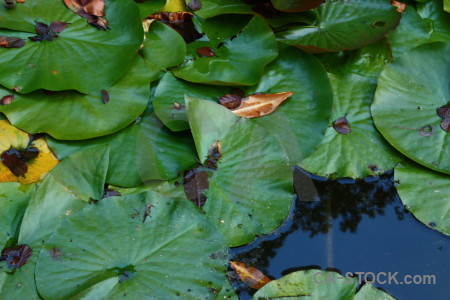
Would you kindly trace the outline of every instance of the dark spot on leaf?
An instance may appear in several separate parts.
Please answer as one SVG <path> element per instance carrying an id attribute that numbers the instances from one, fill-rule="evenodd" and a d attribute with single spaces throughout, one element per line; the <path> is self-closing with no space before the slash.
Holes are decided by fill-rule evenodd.
<path id="1" fill-rule="evenodd" d="M 69 23 L 57 21 L 54 21 L 50 26 L 50 28 L 52 31 L 56 33 L 60 33 L 66 28 Z"/>
<path id="2" fill-rule="evenodd" d="M 57 247 L 53 247 L 53 248 L 49 250 L 49 252 L 51 256 L 54 260 L 60 261 L 61 260 L 60 257 L 61 256 L 63 255 L 62 251 L 58 248 Z"/>
<path id="3" fill-rule="evenodd" d="M 198 167 L 193 169 L 185 171 L 183 179 L 184 191 L 187 198 L 188 199 L 196 204 L 200 208 L 202 208 L 206 202 L 207 199 L 204 193 L 209 187 L 208 174 L 202 167 Z"/>
<path id="4" fill-rule="evenodd" d="M 433 228 L 436 227 L 436 223 L 434 222 L 429 222 L 429 224 L 428 225 Z"/>
<path id="5" fill-rule="evenodd" d="M 372 26 L 372 27 L 376 28 L 380 28 L 385 26 L 386 24 L 386 22 L 382 21 L 377 21 L 373 23 Z"/>
<path id="6" fill-rule="evenodd" d="M 101 90 L 102 96 L 102 101 L 105 105 L 106 104 L 109 102 L 109 94 L 106 90 L 102 89 L 104 90 Z"/>
<path id="7" fill-rule="evenodd" d="M 187 7 L 193 11 L 196 11 L 201 9 L 202 7 L 202 3 L 198 0 L 192 0 L 188 3 Z"/>
<path id="8" fill-rule="evenodd" d="M 142 222 L 145 223 L 146 219 L 149 217 L 151 217 L 151 210 L 154 206 L 151 204 L 146 204 L 146 206 L 144 210 L 143 218 Z"/>
<path id="9" fill-rule="evenodd" d="M 351 133 L 351 128 L 349 123 L 345 116 L 340 118 L 339 118 L 333 123 L 333 127 L 338 133 L 343 135 L 347 135 Z"/>
<path id="10" fill-rule="evenodd" d="M 253 219 L 253 215 L 252 214 L 248 214 L 248 217 L 251 219 Z"/>
<path id="11" fill-rule="evenodd" d="M 238 95 L 232 94 L 226 94 L 219 99 L 219 104 L 229 109 L 234 109 L 240 106 L 242 101 L 242 97 Z"/>
<path id="12" fill-rule="evenodd" d="M 197 49 L 197 54 L 201 56 L 202 57 L 214 57 L 215 55 L 215 53 L 212 48 L 205 46 Z"/>
<path id="13" fill-rule="evenodd" d="M 0 101 L 0 105 L 6 105 L 11 104 L 14 98 L 14 95 L 7 95 L 3 97 Z"/>
<path id="14" fill-rule="evenodd" d="M 417 108 L 418 110 L 422 110 L 423 109 L 422 106 L 418 106 Z"/>
<path id="15" fill-rule="evenodd" d="M 198 32 L 193 22 L 193 14 L 186 12 L 164 12 L 162 13 L 154 14 L 147 17 L 147 19 L 154 19 L 161 22 L 166 24 L 178 32 L 184 39 L 186 43 L 191 43 L 198 39 L 204 36 Z"/>
<path id="16" fill-rule="evenodd" d="M 372 170 L 373 172 L 377 172 L 379 170 L 377 166 L 373 164 L 369 164 L 371 165 L 368 165 L 368 168 Z"/>
<path id="17" fill-rule="evenodd" d="M 19 151 L 12 147 L 8 150 L 4 151 L 1 155 L 1 160 L 6 167 L 16 176 L 23 176 L 27 173 L 28 169 L 28 165 L 27 165 L 25 160 L 22 157 Z"/>
<path id="18" fill-rule="evenodd" d="M 419 130 L 418 130 L 420 135 L 423 136 L 431 136 L 434 132 L 434 128 L 432 126 L 428 125 L 426 126 L 422 126 L 424 127 L 419 128 Z"/>
<path id="19" fill-rule="evenodd" d="M 18 1 L 15 0 L 4 0 L 3 3 L 4 1 L 4 6 L 9 9 L 11 9 L 15 7 L 16 6 L 16 2 Z"/>
<path id="20" fill-rule="evenodd" d="M 218 141 L 216 141 L 210 148 L 208 151 L 208 157 L 206 161 L 205 162 L 205 166 L 213 169 L 217 169 L 217 163 L 220 159 L 222 157 L 221 146 L 220 142 Z"/>
<path id="21" fill-rule="evenodd" d="M 16 246 L 10 247 L 3 249 L 1 254 L 0 261 L 5 260 L 9 269 L 13 269 L 15 270 L 26 264 L 33 253 L 31 248 L 27 245 L 25 244 L 24 244 Z"/>
<path id="22" fill-rule="evenodd" d="M 447 132 L 450 132 L 450 117 L 443 119 L 440 125 L 443 130 Z"/>
<path id="23" fill-rule="evenodd" d="M 181 104 L 177 102 L 174 102 L 173 107 L 175 110 L 185 110 L 186 108 L 186 106 Z"/>
<path id="24" fill-rule="evenodd" d="M 34 159 L 38 157 L 39 153 L 39 149 L 35 147 L 29 147 L 19 153 L 21 154 L 21 155 L 23 159 L 24 159 L 27 161 L 31 159 Z"/>
<path id="25" fill-rule="evenodd" d="M 124 271 L 123 273 L 119 275 L 119 283 L 121 283 L 128 279 L 132 274 L 130 271 Z M 126 295 L 125 293 L 124 296 Z"/>
<path id="26" fill-rule="evenodd" d="M 12 37 L 0 36 L 0 48 L 20 48 L 24 46 L 25 44 L 25 40 L 21 39 L 22 38 Z"/>
<path id="27" fill-rule="evenodd" d="M 436 114 L 442 119 L 449 118 L 450 116 L 450 105 L 445 105 L 436 109 Z"/>
<path id="28" fill-rule="evenodd" d="M 108 189 L 110 188 L 104 190 L 103 200 L 105 198 L 116 196 L 121 196 L 121 194 L 115 190 L 113 189 Z"/>

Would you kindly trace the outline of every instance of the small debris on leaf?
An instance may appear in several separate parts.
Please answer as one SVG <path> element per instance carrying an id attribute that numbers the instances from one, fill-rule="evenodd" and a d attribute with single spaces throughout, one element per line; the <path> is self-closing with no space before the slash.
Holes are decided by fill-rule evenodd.
<path id="1" fill-rule="evenodd" d="M 230 267 L 238 274 L 240 279 L 248 286 L 254 289 L 260 289 L 272 280 L 269 278 L 256 268 L 249 266 L 243 263 L 234 261 L 230 261 Z"/>
<path id="2" fill-rule="evenodd" d="M 105 16 L 104 9 L 105 3 L 104 5 L 104 0 L 64 0 L 65 5 L 73 12 L 82 17 L 87 19 L 87 23 L 101 30 L 109 30 L 107 18 L 106 20 Z"/>
<path id="3" fill-rule="evenodd" d="M 188 3 L 187 7 L 193 11 L 196 11 L 201 9 L 202 7 L 202 3 L 198 0 L 192 0 Z"/>
<path id="4" fill-rule="evenodd" d="M 60 33 L 67 27 L 68 23 L 58 21 L 54 21 L 50 26 L 44 23 L 40 22 L 36 22 L 35 30 L 38 35 L 33 37 L 29 37 L 29 39 L 35 42 L 48 41 L 52 41 L 58 38 L 58 33 Z"/>
<path id="5" fill-rule="evenodd" d="M 0 105 L 7 105 L 11 104 L 15 96 L 13 95 L 7 95 L 3 97 L 0 101 Z"/>
<path id="6" fill-rule="evenodd" d="M 57 21 L 54 21 L 50 26 L 50 28 L 52 31 L 56 33 L 60 33 L 66 28 L 69 23 Z"/>
<path id="7" fill-rule="evenodd" d="M 109 102 L 109 93 L 105 90 L 104 89 L 101 91 L 102 95 L 102 101 L 105 105 L 106 104 Z"/>
<path id="8" fill-rule="evenodd" d="M 16 176 L 23 176 L 27 173 L 28 169 L 28 165 L 27 165 L 25 160 L 22 157 L 19 151 L 12 147 L 10 147 L 10 149 L 6 151 L 4 151 L 1 155 L 1 160 L 6 167 Z"/>
<path id="9" fill-rule="evenodd" d="M 18 1 L 15 0 L 4 0 L 3 3 L 4 1 L 4 6 L 9 9 L 11 9 L 15 7 L 16 6 L 16 2 Z"/>
<path id="10" fill-rule="evenodd" d="M 215 55 L 215 53 L 212 48 L 205 46 L 197 49 L 197 54 L 201 56 L 202 57 L 214 57 Z"/>
<path id="11" fill-rule="evenodd" d="M 24 46 L 25 44 L 25 40 L 21 39 L 22 38 L 12 37 L 0 36 L 0 48 L 20 48 Z"/>
<path id="12" fill-rule="evenodd" d="M 104 192 L 103 199 L 106 198 L 117 196 L 121 196 L 122 195 L 118 192 L 116 190 L 107 188 Z"/>
<path id="13" fill-rule="evenodd" d="M 0 261 L 5 260 L 9 269 L 13 269 L 14 271 L 27 263 L 29 259 L 32 255 L 33 254 L 32 250 L 28 245 L 24 244 L 20 245 L 6 248 L 2 250 L 1 254 Z"/>
<path id="14" fill-rule="evenodd" d="M 198 39 L 204 36 L 198 32 L 193 22 L 193 15 L 188 12 L 163 12 L 157 14 L 149 15 L 145 20 L 151 20 L 153 19 L 166 24 L 178 32 L 184 39 L 186 43 L 191 43 Z"/>
<path id="15" fill-rule="evenodd" d="M 431 136 L 434 132 L 434 127 L 430 126 L 431 125 L 428 125 L 424 126 L 418 129 L 420 135 L 423 136 Z"/>
<path id="16" fill-rule="evenodd" d="M 392 4 L 395 8 L 396 6 L 397 12 L 402 13 L 406 10 L 407 6 L 406 4 L 395 0 L 391 0 L 391 6 Z"/>
<path id="17" fill-rule="evenodd" d="M 443 130 L 447 132 L 450 132 L 450 117 L 448 118 L 443 119 L 440 125 Z"/>
<path id="18" fill-rule="evenodd" d="M 333 127 L 338 133 L 343 135 L 347 135 L 351 133 L 351 128 L 349 123 L 345 116 L 340 118 L 339 118 L 333 123 Z"/>
<path id="19" fill-rule="evenodd" d="M 436 109 L 436 114 L 442 119 L 449 118 L 450 116 L 450 105 L 448 104 L 446 105 L 445 105 Z"/>
<path id="20" fill-rule="evenodd" d="M 275 111 L 279 106 L 283 102 L 287 99 L 292 96 L 293 92 L 280 92 L 282 93 L 268 94 L 264 94 L 256 95 L 258 94 L 251 95 L 241 100 L 241 105 L 235 109 L 230 110 L 237 115 L 246 118 L 254 118 L 264 116 L 269 114 Z"/>
<path id="21" fill-rule="evenodd" d="M 57 247 L 53 247 L 49 252 L 51 256 L 54 260 L 60 261 L 61 260 L 60 257 L 61 256 L 63 255 L 62 251 L 58 248 Z"/>
<path id="22" fill-rule="evenodd" d="M 242 97 L 238 95 L 230 94 L 226 94 L 219 99 L 219 104 L 229 109 L 234 109 L 240 106 L 241 104 Z"/>
<path id="23" fill-rule="evenodd" d="M 210 148 L 208 151 L 208 156 L 202 166 L 216 170 L 217 170 L 218 166 L 217 164 L 220 159 L 222 156 L 221 148 L 221 144 L 220 141 L 216 141 Z"/>
<path id="24" fill-rule="evenodd" d="M 202 167 L 198 167 L 193 169 L 185 171 L 183 179 L 184 191 L 187 198 L 200 208 L 202 208 L 206 202 L 207 199 L 204 193 L 209 187 L 208 174 Z"/>

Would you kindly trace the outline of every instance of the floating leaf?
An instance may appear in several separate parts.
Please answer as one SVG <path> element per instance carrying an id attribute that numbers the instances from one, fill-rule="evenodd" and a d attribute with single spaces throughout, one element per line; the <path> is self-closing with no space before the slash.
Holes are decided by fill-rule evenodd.
<path id="1" fill-rule="evenodd" d="M 282 93 L 251 95 L 242 99 L 240 106 L 232 110 L 233 113 L 239 116 L 246 118 L 255 118 L 264 116 L 270 114 L 276 110 L 280 104 L 292 96 L 293 92 L 280 92 Z"/>
<path id="2" fill-rule="evenodd" d="M 188 55 L 184 64 L 173 70 L 173 74 L 177 77 L 191 82 L 222 85 L 252 85 L 257 83 L 261 77 L 265 66 L 277 57 L 278 52 L 277 47 L 273 33 L 262 17 L 254 16 L 250 21 L 241 31 L 236 37 L 230 36 L 224 44 L 220 41 L 214 40 L 209 42 L 199 41 L 192 43 L 192 47 L 196 50 L 201 47 L 210 47 L 215 54 L 215 57 L 200 57 L 193 59 Z M 248 53 L 252 53 L 252 60 L 248 59 Z"/>
<path id="3" fill-rule="evenodd" d="M 450 41 L 450 18 L 448 17 L 448 13 L 443 10 L 443 0 L 430 0 L 425 2 L 417 2 L 417 11 L 426 23 L 432 41 Z"/>
<path id="4" fill-rule="evenodd" d="M 245 284 L 254 289 L 259 289 L 271 281 L 268 277 L 263 274 L 262 272 L 255 268 L 247 265 L 243 263 L 234 261 L 229 261 L 230 265 L 232 269 L 236 271 L 240 278 Z"/>
<path id="5" fill-rule="evenodd" d="M 13 34 L 22 39 L 27 39 L 35 34 L 35 20 L 47 24 L 51 24 L 56 21 L 70 24 L 62 32 L 58 33 L 59 37 L 50 43 L 39 43 L 27 42 L 25 46 L 17 49 L 0 49 L 0 84 L 25 94 L 40 89 L 55 91 L 75 89 L 83 93 L 93 93 L 109 86 L 120 78 L 126 71 L 143 39 L 143 31 L 137 7 L 132 1 L 110 0 L 104 11 L 110 19 L 110 31 L 104 32 L 86 25 L 85 20 L 67 9 L 62 0 L 28 0 L 11 10 L 1 9 L 0 28 L 0 36 Z M 91 72 L 89 76 L 85 76 L 87 71 Z M 10 59 L 13 51 L 14 59 Z M 108 63 L 104 62 L 108 57 Z"/>
<path id="6" fill-rule="evenodd" d="M 45 132 L 56 138 L 74 140 L 86 139 L 106 135 L 118 131 L 133 122 L 146 108 L 150 92 L 148 85 L 150 81 L 143 59 L 136 55 L 131 67 L 125 76 L 108 88 L 109 104 L 104 106 L 102 93 L 100 89 L 90 94 L 83 94 L 72 91 L 56 92 L 49 94 L 44 91 L 37 91 L 33 93 L 24 95 L 15 93 L 14 101 L 10 105 L 0 106 L 0 112 L 4 113 L 13 125 L 30 133 L 36 133 Z M 0 87 L 0 97 L 11 94 L 11 91 Z"/>
<path id="7" fill-rule="evenodd" d="M 396 11 L 396 8 L 387 1 L 371 0 L 359 0 L 349 1 L 339 0 L 337 1 L 327 1 L 317 7 L 314 11 L 317 16 L 316 22 L 312 25 L 307 26 L 290 28 L 277 33 L 278 40 L 284 43 L 298 47 L 307 52 L 316 53 L 334 52 L 351 49 L 359 48 L 369 43 L 379 40 L 396 27 L 400 20 L 401 14 Z M 352 32 L 351 36 L 347 32 Z"/>
<path id="8" fill-rule="evenodd" d="M 44 137 L 31 140 L 28 134 L 19 130 L 11 125 L 5 120 L 0 120 L 0 182 L 18 182 L 26 184 L 40 181 L 45 175 L 49 171 L 58 164 L 58 161 L 49 148 Z"/>
<path id="9" fill-rule="evenodd" d="M 444 234 L 450 235 L 450 199 L 449 195 L 450 177 L 444 174 L 432 171 L 414 163 L 406 163 L 395 167 L 395 179 L 398 183 L 397 187 L 397 191 L 405 207 L 421 222 L 427 226 Z"/>
<path id="10" fill-rule="evenodd" d="M 420 46 L 405 53 L 393 63 L 385 68 L 379 79 L 372 110 L 373 119 L 377 128 L 390 144 L 398 150 L 413 160 L 434 170 L 450 173 L 450 162 L 446 158 L 450 153 L 450 137 L 445 130 L 440 129 L 442 120 L 437 114 L 437 110 L 448 104 L 450 97 L 448 86 L 448 79 L 450 75 L 450 42 L 438 42 Z M 422 128 L 430 128 L 424 136 Z"/>
<path id="11" fill-rule="evenodd" d="M 229 246 L 238 246 L 251 242 L 255 236 L 271 232 L 280 225 L 287 216 L 292 202 L 292 176 L 291 169 L 286 160 L 286 154 L 272 133 L 266 130 L 255 122 L 240 118 L 224 107 L 212 101 L 187 98 L 188 115 L 199 158 L 203 161 L 212 157 L 219 160 L 215 163 L 218 169 L 210 168 L 211 173 L 208 178 L 209 188 L 204 194 L 207 199 L 203 207 L 206 214 L 218 227 L 224 235 Z M 210 151 L 218 141 L 220 142 L 220 151 Z"/>
<path id="12" fill-rule="evenodd" d="M 219 292 L 230 298 L 234 295 L 233 290 L 225 291 L 229 285 L 225 284 L 225 267 L 228 256 L 228 251 L 223 238 L 212 223 L 196 209 L 191 202 L 180 199 L 171 199 L 152 193 L 145 193 L 121 198 L 115 197 L 104 199 L 95 205 L 87 206 L 82 210 L 69 216 L 59 229 L 54 233 L 41 252 L 36 268 L 36 280 L 41 296 L 47 299 L 66 299 L 81 293 L 89 295 L 102 293 L 102 299 L 122 298 L 124 293 L 133 299 L 143 299 L 150 294 L 157 298 L 164 299 L 184 295 L 192 299 L 215 298 Z M 63 253 L 55 260 L 52 256 L 54 247 Z M 148 212 L 149 205 L 153 206 L 150 214 L 143 223 L 143 215 Z M 60 276 L 62 272 L 72 280 L 66 280 Z M 180 265 L 186 268 L 180 277 Z M 108 231 L 98 231 L 99 227 L 108 228 Z M 109 231 L 118 233 L 112 237 Z M 93 230 L 99 234 L 93 235 Z"/>

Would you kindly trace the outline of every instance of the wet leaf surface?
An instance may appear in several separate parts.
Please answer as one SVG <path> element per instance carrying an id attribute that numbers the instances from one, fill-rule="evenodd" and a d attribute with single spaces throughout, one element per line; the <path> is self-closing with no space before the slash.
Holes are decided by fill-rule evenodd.
<path id="1" fill-rule="evenodd" d="M 230 261 L 230 267 L 238 274 L 240 278 L 245 284 L 254 289 L 258 290 L 271 281 L 271 279 L 264 275 L 262 272 L 255 268 L 247 265 L 243 263 L 234 261 Z"/>
<path id="2" fill-rule="evenodd" d="M 27 245 L 23 244 L 24 245 L 19 245 L 11 247 L 5 248 L 1 251 L 0 261 L 5 260 L 9 269 L 9 271 L 18 269 L 27 263 L 33 253 L 32 249 Z"/>
<path id="3" fill-rule="evenodd" d="M 282 103 L 294 94 L 291 92 L 280 92 L 282 93 L 270 94 L 251 95 L 247 97 L 242 99 L 240 106 L 232 110 L 233 113 L 239 116 L 246 118 L 255 118 L 264 116 L 273 113 L 278 107 Z"/>

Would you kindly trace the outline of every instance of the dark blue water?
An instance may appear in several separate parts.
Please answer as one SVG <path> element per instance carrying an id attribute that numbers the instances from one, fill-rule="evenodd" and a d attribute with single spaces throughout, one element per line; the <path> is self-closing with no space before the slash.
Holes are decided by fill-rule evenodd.
<path id="1" fill-rule="evenodd" d="M 392 173 L 378 178 L 355 182 L 350 180 L 336 181 L 326 181 L 297 169 L 293 172 L 297 196 L 290 217 L 281 228 L 271 235 L 260 238 L 250 245 L 232 249 L 233 260 L 240 261 L 257 268 L 273 279 L 279 278 L 294 271 L 315 268 L 336 270 L 344 274 L 348 272 L 397 273 L 398 284 L 393 281 L 389 284 L 374 284 L 397 298 L 403 300 L 427 299 L 440 300 L 450 299 L 450 238 L 423 225 L 404 209 L 402 204 L 396 193 L 393 182 Z M 435 275 L 436 284 L 401 284 L 405 275 Z M 235 285 L 239 290 L 241 299 L 249 299 L 255 291 L 236 281 Z M 383 276 L 379 279 L 388 279 Z"/>

